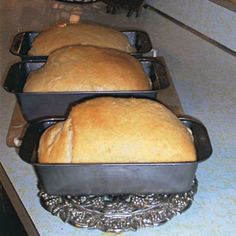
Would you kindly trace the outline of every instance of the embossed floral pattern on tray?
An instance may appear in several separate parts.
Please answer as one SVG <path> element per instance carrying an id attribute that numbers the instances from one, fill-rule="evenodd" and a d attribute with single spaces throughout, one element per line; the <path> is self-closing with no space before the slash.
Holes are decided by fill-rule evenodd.
<path id="1" fill-rule="evenodd" d="M 111 195 L 97 196 L 93 195 L 73 197 L 69 196 L 53 196 L 41 191 L 39 193 L 40 202 L 43 207 L 52 214 L 61 218 L 65 222 L 78 227 L 94 229 L 98 229 L 103 231 L 120 233 L 121 232 L 131 230 L 135 231 L 139 228 L 144 227 L 157 226 L 166 222 L 176 215 L 181 213 L 191 206 L 194 196 L 197 191 L 197 180 L 195 179 L 189 192 L 177 194 L 160 194 L 138 195 Z"/>

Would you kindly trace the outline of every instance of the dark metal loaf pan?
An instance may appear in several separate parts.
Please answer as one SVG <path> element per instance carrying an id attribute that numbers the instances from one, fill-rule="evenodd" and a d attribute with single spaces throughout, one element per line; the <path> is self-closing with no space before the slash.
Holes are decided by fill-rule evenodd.
<path id="1" fill-rule="evenodd" d="M 23 61 L 39 61 L 47 59 L 47 56 L 32 56 L 28 55 L 28 52 L 32 45 L 32 43 L 34 39 L 39 33 L 40 32 L 24 32 L 17 34 L 14 38 L 12 44 L 10 48 L 10 52 L 16 56 L 20 56 Z M 142 31 L 130 31 L 122 30 L 124 31 L 120 31 L 127 36 L 129 41 L 130 45 L 134 47 L 136 51 L 137 52 L 133 53 L 131 54 L 135 56 L 140 56 L 152 50 L 152 44 L 149 36 L 146 32 Z"/>
<path id="2" fill-rule="evenodd" d="M 3 86 L 7 91 L 15 94 L 20 106 L 25 119 L 30 122 L 37 119 L 52 117 L 65 117 L 70 105 L 74 103 L 88 98 L 108 95 L 106 96 L 137 97 L 143 97 L 155 99 L 159 90 L 169 87 L 169 80 L 167 70 L 164 59 L 160 57 L 161 58 L 140 58 L 138 59 L 141 63 L 146 73 L 152 81 L 152 90 L 138 91 L 139 90 L 127 91 L 99 91 L 57 92 L 23 92 L 24 85 L 27 79 L 28 73 L 41 67 L 45 64 L 45 61 L 37 62 L 20 62 L 11 66 Z"/>
<path id="3" fill-rule="evenodd" d="M 22 144 L 19 151 L 19 156 L 26 162 L 32 165 L 36 172 L 41 189 L 49 194 L 60 195 L 70 195 L 93 194 L 99 195 L 102 194 L 128 194 L 135 193 L 139 194 L 156 193 L 178 193 L 188 191 L 191 187 L 192 180 L 193 180 L 199 163 L 206 160 L 210 156 L 212 152 L 211 144 L 208 135 L 207 131 L 203 124 L 194 118 L 186 117 L 180 117 L 181 122 L 187 127 L 191 129 L 197 153 L 197 162 L 169 163 L 153 163 L 111 164 L 41 164 L 37 163 L 37 151 L 40 138 L 44 130 L 62 119 L 54 119 L 37 122 L 30 124 L 24 136 Z"/>

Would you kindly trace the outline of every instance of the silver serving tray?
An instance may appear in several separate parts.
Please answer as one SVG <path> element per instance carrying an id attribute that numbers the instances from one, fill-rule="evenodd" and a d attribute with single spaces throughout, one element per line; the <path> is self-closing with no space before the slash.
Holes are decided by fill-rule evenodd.
<path id="1" fill-rule="evenodd" d="M 42 191 L 39 192 L 39 198 L 42 206 L 53 215 L 57 216 L 63 221 L 76 227 L 91 229 L 96 229 L 107 232 L 113 232 L 118 233 L 131 230 L 135 231 L 140 228 L 145 227 L 159 226 L 167 222 L 175 216 L 181 214 L 190 207 L 197 191 L 197 181 L 195 178 L 192 183 L 191 188 L 188 192 L 177 194 L 160 194 L 138 195 L 121 195 L 117 196 L 111 195 L 106 195 L 100 196 L 90 195 L 73 197 L 69 196 L 63 196 L 65 197 L 51 195 Z"/>

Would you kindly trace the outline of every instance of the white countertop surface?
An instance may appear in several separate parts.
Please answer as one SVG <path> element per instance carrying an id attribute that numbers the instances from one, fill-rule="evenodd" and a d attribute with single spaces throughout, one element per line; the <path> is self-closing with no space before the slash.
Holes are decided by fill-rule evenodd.
<path id="1" fill-rule="evenodd" d="M 3 81 L 10 65 L 20 60 L 8 52 L 12 40 L 16 33 L 30 30 L 35 31 L 42 30 L 50 24 L 61 21 L 68 21 L 71 15 L 82 14 L 82 19 L 119 27 L 143 29 L 149 33 L 154 47 L 160 55 L 164 56 L 184 109 L 185 113 L 199 118 L 207 127 L 213 147 L 213 154 L 210 159 L 198 166 L 197 177 L 200 184 L 192 206 L 184 214 L 177 216 L 167 223 L 159 227 L 140 229 L 136 232 L 128 232 L 120 234 L 125 236 L 138 235 L 232 235 L 236 235 L 236 173 L 235 169 L 236 159 L 236 63 L 235 57 L 221 50 L 157 14 L 149 10 L 144 10 L 139 18 L 132 17 L 128 18 L 122 13 L 115 15 L 104 14 L 104 5 L 100 3 L 82 6 L 74 4 L 64 4 L 56 1 L 38 0 L 31 1 L 25 0 L 18 1 L 14 0 L 0 2 L 0 20 L 1 24 L 0 49 L 1 61 L 0 65 L 1 79 Z M 37 229 L 40 235 L 109 235 L 96 230 L 79 229 L 62 222 L 59 218 L 53 216 L 41 207 L 37 195 L 37 180 L 32 167 L 21 160 L 14 149 L 6 146 L 6 136 L 11 116 L 16 100 L 14 95 L 6 93 L 1 87 L 0 104 L 0 131 L 0 160 L 14 187 Z"/>

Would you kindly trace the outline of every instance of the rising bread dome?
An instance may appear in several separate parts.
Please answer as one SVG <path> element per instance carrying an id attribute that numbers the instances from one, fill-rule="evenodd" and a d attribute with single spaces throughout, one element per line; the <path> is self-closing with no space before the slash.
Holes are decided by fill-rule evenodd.
<path id="1" fill-rule="evenodd" d="M 35 39 L 32 44 L 32 46 L 28 53 L 30 55 L 35 56 L 48 55 L 56 49 L 66 46 L 78 44 L 85 45 L 91 45 L 101 47 L 112 48 L 120 50 L 126 52 L 130 53 L 134 51 L 134 50 L 129 43 L 128 38 L 122 33 L 116 30 L 111 28 L 93 24 L 83 23 L 76 24 L 63 24 L 54 26 L 40 33 Z"/>
<path id="2" fill-rule="evenodd" d="M 69 91 L 94 91 L 129 90 L 150 90 L 151 88 L 148 76 L 146 76 L 142 66 L 137 59 L 126 53 L 114 49 L 102 48 L 90 46 L 68 46 L 54 51 L 49 57 L 45 65 L 38 70 L 30 73 L 24 88 L 24 92 L 46 92 Z"/>
<path id="3" fill-rule="evenodd" d="M 58 123 L 52 126 L 45 131 L 41 138 L 38 153 L 38 161 L 41 163 L 135 163 L 140 162 L 144 163 L 149 162 L 173 162 L 196 161 L 196 155 L 194 145 L 190 134 L 184 126 L 174 114 L 165 107 L 157 102 L 146 99 L 104 97 L 89 100 L 73 107 L 66 121 Z"/>

